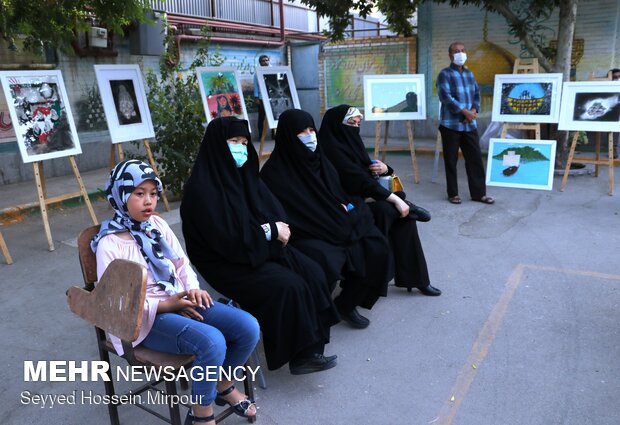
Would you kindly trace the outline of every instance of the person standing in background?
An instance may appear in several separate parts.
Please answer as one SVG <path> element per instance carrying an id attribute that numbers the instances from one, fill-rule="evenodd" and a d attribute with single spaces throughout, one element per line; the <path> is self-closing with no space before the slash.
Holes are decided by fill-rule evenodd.
<path id="1" fill-rule="evenodd" d="M 472 72 L 464 66 L 467 59 L 466 51 L 464 43 L 457 41 L 448 46 L 451 65 L 441 70 L 437 78 L 436 85 L 441 107 L 440 115 L 441 117 L 439 129 L 442 139 L 448 199 L 452 204 L 461 204 L 461 199 L 458 193 L 457 170 L 458 152 L 460 147 L 464 157 L 471 200 L 493 205 L 494 199 L 486 195 L 485 171 L 481 156 L 476 120 L 480 107 L 480 92 L 479 87 Z"/>
<path id="2" fill-rule="evenodd" d="M 258 110 L 258 140 L 262 137 L 264 125 L 265 115 L 265 111 L 264 106 L 260 97 L 260 92 L 257 75 L 255 71 L 254 78 L 254 91 L 253 95 L 254 97 L 254 101 L 257 106 Z M 262 54 L 264 55 L 259 56 L 259 65 L 262 67 L 266 67 L 270 65 L 270 60 L 269 56 Z"/>

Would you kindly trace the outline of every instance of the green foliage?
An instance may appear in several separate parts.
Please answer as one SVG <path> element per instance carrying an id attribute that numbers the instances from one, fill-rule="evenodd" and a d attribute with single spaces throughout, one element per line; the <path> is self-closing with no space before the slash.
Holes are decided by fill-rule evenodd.
<path id="1" fill-rule="evenodd" d="M 534 31 L 539 21 L 547 16 L 559 5 L 561 0 L 509 0 L 505 1 L 497 0 L 333 0 L 329 1 L 317 0 L 301 0 L 304 4 L 312 6 L 320 16 L 327 16 L 330 20 L 331 31 L 330 35 L 335 41 L 343 38 L 344 32 L 352 17 L 350 10 L 356 10 L 361 17 L 366 17 L 375 8 L 385 15 L 390 29 L 397 33 L 404 35 L 411 35 L 414 29 L 409 19 L 421 4 L 431 1 L 438 4 L 447 4 L 455 8 L 461 6 L 471 5 L 495 13 L 504 14 L 507 10 L 513 12 L 517 19 L 508 21 L 511 31 L 519 38 Z"/>
<path id="2" fill-rule="evenodd" d="M 125 0 L 121 1 L 89 0 L 0 0 L 0 36 L 10 40 L 19 35 L 25 36 L 25 47 L 35 51 L 45 44 L 66 51 L 71 51 L 71 43 L 74 38 L 74 31 L 85 31 L 90 23 L 107 27 L 110 31 L 121 34 L 124 28 L 134 20 L 144 21 L 146 12 L 151 11 L 150 0 Z"/>
<path id="3" fill-rule="evenodd" d="M 155 130 L 156 142 L 152 146 L 160 168 L 161 177 L 167 189 L 176 194 L 181 194 L 183 186 L 191 171 L 204 133 L 205 114 L 196 76 L 195 69 L 202 66 L 219 66 L 224 61 L 218 51 L 209 56 L 206 42 L 201 43 L 190 67 L 186 71 L 177 60 L 179 57 L 173 37 L 170 33 L 167 38 L 169 50 L 161 57 L 159 75 L 149 69 L 146 75 L 146 82 L 149 90 L 147 97 Z"/>

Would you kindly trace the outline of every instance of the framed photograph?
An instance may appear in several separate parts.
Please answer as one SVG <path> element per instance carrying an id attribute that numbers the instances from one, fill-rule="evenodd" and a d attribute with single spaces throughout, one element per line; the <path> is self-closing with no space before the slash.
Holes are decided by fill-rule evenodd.
<path id="1" fill-rule="evenodd" d="M 0 71 L 0 79 L 4 92 L 22 159 L 25 163 L 81 154 L 81 148 L 61 72 L 60 70 L 42 70 L 38 71 Z"/>
<path id="2" fill-rule="evenodd" d="M 238 118 L 248 120 L 247 111 L 239 78 L 237 71 L 231 67 L 202 67 L 196 69 L 197 78 L 206 115 L 207 123 L 216 117 L 234 116 Z"/>
<path id="3" fill-rule="evenodd" d="M 560 113 L 559 130 L 609 132 L 620 132 L 620 81 L 588 81 L 586 82 L 565 82 L 563 88 L 562 106 Z"/>
<path id="4" fill-rule="evenodd" d="M 137 64 L 128 64 L 126 65 L 94 65 L 96 76 L 108 127 L 111 137 L 112 143 L 117 143 L 151 138 L 155 137 L 153 126 L 144 88 L 141 71 Z"/>
<path id="5" fill-rule="evenodd" d="M 499 186 L 529 189 L 552 190 L 556 147 L 556 140 L 505 139 L 491 138 L 488 153 L 486 176 L 486 184 L 492 186 Z"/>
<path id="6" fill-rule="evenodd" d="M 403 74 L 401 75 L 364 75 L 364 118 L 369 121 L 412 120 L 421 120 L 426 119 L 424 75 L 420 74 Z"/>
<path id="7" fill-rule="evenodd" d="M 301 109 L 291 69 L 287 66 L 281 67 L 258 67 L 256 70 L 260 91 L 262 101 L 264 106 L 269 128 L 273 129 L 277 127 L 279 117 L 281 113 L 288 109 Z"/>
<path id="8" fill-rule="evenodd" d="M 534 123 L 557 123 L 559 119 L 561 92 L 563 75 L 559 72 L 549 74 L 496 74 L 495 78 L 492 113 L 492 121 L 499 122 Z"/>

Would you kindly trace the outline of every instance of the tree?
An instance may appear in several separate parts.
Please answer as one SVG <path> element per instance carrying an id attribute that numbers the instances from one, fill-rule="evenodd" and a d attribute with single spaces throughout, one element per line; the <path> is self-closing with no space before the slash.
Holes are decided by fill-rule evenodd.
<path id="1" fill-rule="evenodd" d="M 563 74 L 565 81 L 569 81 L 573 38 L 575 26 L 578 0 L 412 0 L 332 0 L 328 2 L 320 0 L 301 0 L 302 2 L 315 8 L 318 14 L 330 18 L 331 34 L 333 40 L 342 39 L 345 30 L 352 18 L 351 10 L 357 10 L 360 16 L 366 17 L 375 7 L 385 15 L 391 30 L 403 35 L 410 35 L 413 31 L 413 27 L 409 19 L 421 4 L 430 1 L 440 4 L 448 4 L 453 7 L 472 5 L 493 13 L 499 14 L 505 18 L 511 31 L 534 57 L 538 58 L 540 66 L 548 72 L 558 72 Z M 548 18 L 559 7 L 559 18 L 557 50 L 552 52 L 542 44 L 542 40 L 536 36 L 539 22 Z M 558 133 L 557 166 L 561 167 L 566 163 L 568 132 Z M 551 56 L 554 60 L 550 61 Z"/>
<path id="2" fill-rule="evenodd" d="M 123 33 L 123 29 L 134 20 L 144 20 L 146 12 L 150 10 L 150 0 L 130 0 L 116 1 L 94 0 L 0 0 L 0 35 L 8 40 L 12 40 L 19 35 L 25 36 L 25 47 L 35 50 L 44 44 L 67 51 L 71 51 L 71 44 L 75 36 L 75 31 L 84 31 L 93 20 L 98 25 L 105 26 L 111 31 L 117 33 Z"/>

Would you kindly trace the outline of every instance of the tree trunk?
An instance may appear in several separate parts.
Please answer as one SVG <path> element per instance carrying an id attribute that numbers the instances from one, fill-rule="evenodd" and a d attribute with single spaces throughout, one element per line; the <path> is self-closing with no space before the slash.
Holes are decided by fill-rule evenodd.
<path id="1" fill-rule="evenodd" d="M 563 74 L 563 81 L 570 81 L 570 76 L 572 49 L 576 18 L 578 0 L 562 0 L 560 4 L 558 37 L 555 64 L 555 71 Z M 566 165 L 568 153 L 568 137 L 569 135 L 567 131 L 559 131 L 557 135 L 556 168 L 563 169 Z"/>

